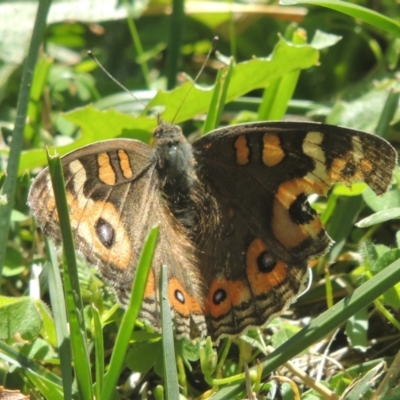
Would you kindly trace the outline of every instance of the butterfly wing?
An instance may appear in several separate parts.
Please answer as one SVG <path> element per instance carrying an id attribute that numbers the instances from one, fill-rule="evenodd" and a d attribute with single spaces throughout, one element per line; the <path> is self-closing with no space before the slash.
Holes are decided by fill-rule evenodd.
<path id="1" fill-rule="evenodd" d="M 200 280 L 196 273 L 194 250 L 182 231 L 171 216 L 158 187 L 158 178 L 156 174 L 153 149 L 138 141 L 122 139 L 101 142 L 85 147 L 69 154 L 62 158 L 72 229 L 76 247 L 89 263 L 97 267 L 100 273 L 113 287 L 121 303 L 127 304 L 136 267 L 143 243 L 150 228 L 156 224 L 160 225 L 159 239 L 146 289 L 140 318 L 158 331 L 160 328 L 160 318 L 158 288 L 160 266 L 165 263 L 168 267 L 169 275 L 168 293 L 178 336 L 204 335 L 205 327 L 204 317 L 201 309 Z M 44 169 L 34 182 L 29 195 L 28 202 L 45 234 L 60 242 L 61 238 L 56 207 L 48 169 Z"/>
<path id="2" fill-rule="evenodd" d="M 320 220 L 308 203 L 307 196 L 312 193 L 326 195 L 330 187 L 337 182 L 349 184 L 355 181 L 364 181 L 378 194 L 383 193 L 390 185 L 393 169 L 396 163 L 396 152 L 387 142 L 376 136 L 343 128 L 314 123 L 273 122 L 240 125 L 217 130 L 196 141 L 193 146 L 201 180 L 213 198 L 218 199 L 219 222 L 204 233 L 204 237 L 200 241 L 200 264 L 208 286 L 207 306 L 209 333 L 216 338 L 221 335 L 238 334 L 250 326 L 261 326 L 289 305 L 302 288 L 308 260 L 326 251 L 331 241 L 324 229 Z M 218 240 L 209 240 L 208 235 Z"/>

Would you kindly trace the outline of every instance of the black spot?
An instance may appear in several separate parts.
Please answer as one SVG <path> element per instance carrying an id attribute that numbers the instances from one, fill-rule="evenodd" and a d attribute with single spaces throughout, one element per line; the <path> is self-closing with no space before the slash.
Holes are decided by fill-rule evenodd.
<path id="1" fill-rule="evenodd" d="M 299 195 L 296 199 L 291 205 L 289 209 L 289 214 L 293 222 L 300 225 L 306 224 L 310 222 L 315 218 L 316 214 L 315 210 L 313 210 L 307 200 L 307 196 L 304 193 Z"/>
<path id="2" fill-rule="evenodd" d="M 182 292 L 178 290 L 175 290 L 174 294 L 176 299 L 182 304 L 185 304 L 185 298 Z"/>
<path id="3" fill-rule="evenodd" d="M 257 257 L 257 263 L 259 271 L 263 273 L 268 273 L 272 272 L 276 265 L 277 261 L 275 257 L 270 252 L 264 251 Z"/>
<path id="4" fill-rule="evenodd" d="M 341 175 L 344 177 L 349 178 L 353 177 L 357 171 L 357 167 L 354 162 L 353 160 L 349 161 L 348 161 L 345 166 L 341 171 Z"/>
<path id="5" fill-rule="evenodd" d="M 112 226 L 107 221 L 100 217 L 97 221 L 95 227 L 96 233 L 98 237 L 104 246 L 109 249 L 114 245 L 115 239 L 115 232 Z"/>
<path id="6" fill-rule="evenodd" d="M 219 289 L 214 292 L 213 299 L 214 304 L 217 305 L 221 304 L 227 297 L 227 295 L 226 291 L 222 289 Z"/>

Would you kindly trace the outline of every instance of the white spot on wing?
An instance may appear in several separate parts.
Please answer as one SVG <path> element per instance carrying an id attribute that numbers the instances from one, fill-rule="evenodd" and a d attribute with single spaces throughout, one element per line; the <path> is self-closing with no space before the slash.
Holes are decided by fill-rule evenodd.
<path id="1" fill-rule="evenodd" d="M 82 163 L 78 160 L 73 160 L 68 166 L 69 169 L 73 177 L 73 182 L 74 188 L 72 189 L 76 192 L 84 185 L 87 180 L 87 176 L 86 171 L 83 167 Z"/>
<path id="2" fill-rule="evenodd" d="M 319 179 L 324 182 L 328 182 L 329 180 L 326 171 L 326 158 L 323 150 L 321 144 L 323 139 L 323 135 L 319 132 L 312 132 L 314 131 L 308 133 L 303 142 L 302 149 L 304 153 L 312 158 L 316 162 L 316 166 L 314 170 L 306 175 L 305 180 L 315 180 L 315 178 Z"/>
<path id="3" fill-rule="evenodd" d="M 356 164 L 358 165 L 360 162 L 364 157 L 362 142 L 361 142 L 359 137 L 357 136 L 353 136 L 352 139 L 353 153 L 353 157 Z"/>

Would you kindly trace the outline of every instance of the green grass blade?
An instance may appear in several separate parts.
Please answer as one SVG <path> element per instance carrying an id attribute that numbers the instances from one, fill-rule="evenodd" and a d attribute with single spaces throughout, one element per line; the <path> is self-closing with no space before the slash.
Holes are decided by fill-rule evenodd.
<path id="1" fill-rule="evenodd" d="M 263 362 L 263 379 L 274 370 L 297 355 L 341 325 L 347 322 L 350 317 L 367 306 L 384 293 L 400 281 L 400 260 L 397 260 L 358 288 L 352 293 L 336 304 L 330 309 L 315 319 L 310 324 L 288 340 L 273 352 L 267 356 Z M 213 398 L 213 400 L 229 399 L 244 389 L 244 384 L 238 384 L 220 390 Z"/>
<path id="2" fill-rule="evenodd" d="M 57 386 L 52 382 L 42 378 L 37 375 L 32 373 L 29 371 L 25 371 L 25 374 L 32 384 L 32 386 L 39 390 L 45 399 L 58 400 L 64 400 L 65 398 L 62 392 L 61 387 Z"/>
<path id="3" fill-rule="evenodd" d="M 300 352 L 306 349 L 311 345 L 326 335 L 334 329 L 347 322 L 350 317 L 367 306 L 384 293 L 400 281 L 400 260 L 397 260 L 372 278 L 359 287 L 351 294 L 347 296 L 336 304 L 330 309 L 318 317 L 298 333 L 287 341 L 284 345 L 277 349 L 266 358 L 265 365 L 264 376 Z"/>
<path id="4" fill-rule="evenodd" d="M 114 391 L 124 363 L 127 350 L 134 326 L 140 310 L 149 272 L 151 265 L 157 241 L 159 228 L 153 227 L 148 235 L 142 250 L 132 287 L 130 302 L 122 320 L 115 343 L 114 348 L 109 365 L 109 368 L 104 380 L 104 387 L 101 396 L 101 400 L 109 400 Z"/>
<path id="5" fill-rule="evenodd" d="M 66 312 L 66 307 L 64 294 L 56 252 L 54 244 L 46 238 L 46 248 L 49 260 L 48 267 L 48 274 L 50 298 L 56 329 L 58 348 L 64 392 L 64 398 L 68 400 L 72 398 L 72 387 L 73 383 L 72 370 L 72 364 L 71 345 Z"/>
<path id="6" fill-rule="evenodd" d="M 393 19 L 389 18 L 370 9 L 346 1 L 334 0 L 280 0 L 280 5 L 289 5 L 306 4 L 322 6 L 338 11 L 363 21 L 384 31 L 392 34 L 400 38 L 400 24 Z"/>
<path id="7" fill-rule="evenodd" d="M 170 19 L 170 30 L 168 44 L 167 73 L 167 89 L 172 89 L 176 86 L 176 82 L 178 70 L 181 58 L 180 53 L 180 49 L 183 39 L 183 33 L 185 22 L 184 0 L 172 0 L 172 13 Z"/>
<path id="8" fill-rule="evenodd" d="M 150 89 L 150 77 L 149 70 L 147 62 L 143 57 L 143 48 L 136 26 L 134 18 L 132 14 L 131 9 L 129 5 L 128 0 L 124 0 L 124 4 L 128 14 L 127 21 L 136 53 L 136 58 L 141 60 L 140 65 L 144 79 L 146 83 L 146 87 Z"/>
<path id="9" fill-rule="evenodd" d="M 344 197 L 338 201 L 326 227 L 330 236 L 335 242 L 326 256 L 330 262 L 334 262 L 341 252 L 360 212 L 363 202 L 362 196 Z"/>
<path id="10" fill-rule="evenodd" d="M 40 383 L 40 387 L 38 386 L 40 391 L 45 390 L 41 393 L 48 399 L 53 399 L 64 398 L 58 396 L 59 393 L 62 397 L 62 382 L 60 378 L 40 365 L 36 363 L 3 342 L 0 340 L 0 359 L 5 361 L 16 367 L 23 369 L 24 373 L 30 377 L 35 376 Z M 52 397 L 52 392 L 53 390 L 54 397 Z M 50 388 L 50 391 L 49 391 L 45 388 Z"/>
<path id="11" fill-rule="evenodd" d="M 52 0 L 41 0 L 39 4 L 26 62 L 22 76 L 21 85 L 18 97 L 17 114 L 10 148 L 10 152 L 7 167 L 7 176 L 3 186 L 0 191 L 0 195 L 4 195 L 7 199 L 7 203 L 0 205 L 0 284 L 5 257 L 11 213 L 13 208 L 18 174 L 19 163 L 24 137 L 23 138 L 29 101 L 33 73 L 37 59 L 39 48 L 41 44 L 46 26 L 46 21 L 49 8 Z"/>
<path id="12" fill-rule="evenodd" d="M 232 58 L 237 59 L 237 44 L 236 31 L 235 20 L 235 16 L 232 10 L 230 10 L 229 13 L 229 23 L 228 21 L 229 27 L 229 34 L 230 54 Z M 234 0 L 229 0 L 230 7 L 234 4 Z"/>
<path id="13" fill-rule="evenodd" d="M 264 92 L 261 104 L 258 111 L 258 120 L 281 120 L 285 115 L 299 78 L 300 74 L 300 70 L 296 70 L 273 81 Z M 295 44 L 306 44 L 306 39 L 301 30 L 295 30 L 291 35 L 290 40 Z"/>
<path id="14" fill-rule="evenodd" d="M 163 264 L 160 282 L 160 303 L 161 307 L 162 329 L 163 361 L 163 365 L 165 389 L 166 400 L 173 400 L 179 398 L 179 389 L 175 354 L 174 341 L 173 326 L 170 307 L 168 299 L 168 291 L 167 287 L 168 283 L 167 272 L 167 267 Z"/>
<path id="15" fill-rule="evenodd" d="M 233 59 L 231 59 L 230 65 L 225 68 L 221 68 L 218 72 L 217 78 L 210 104 L 206 120 L 203 127 L 203 135 L 218 127 L 220 123 L 220 121 L 225 104 L 227 94 L 231 76 L 233 68 Z"/>
<path id="16" fill-rule="evenodd" d="M 264 93 L 263 99 L 258 112 L 258 120 L 281 120 L 284 116 L 288 107 L 291 98 L 294 92 L 298 79 L 300 75 L 300 71 L 295 71 L 287 75 L 274 81 L 268 89 Z"/>
<path id="17" fill-rule="evenodd" d="M 387 138 L 391 124 L 397 110 L 400 96 L 400 93 L 394 89 L 390 90 L 387 98 L 382 112 L 375 132 L 378 135 L 382 137 Z"/>
<path id="18" fill-rule="evenodd" d="M 95 355 L 96 381 L 95 390 L 96 398 L 99 399 L 101 398 L 101 393 L 103 389 L 104 381 L 104 361 L 105 357 L 104 350 L 104 342 L 102 326 L 101 321 L 100 314 L 97 308 L 92 304 L 92 312 L 94 323 L 94 333 Z"/>
<path id="19" fill-rule="evenodd" d="M 75 377 L 77 381 L 78 391 L 82 399 L 89 399 L 93 398 L 92 384 L 89 353 L 87 347 L 86 331 L 84 323 L 83 310 L 75 254 L 74 243 L 71 229 L 68 206 L 65 191 L 65 184 L 62 169 L 62 165 L 59 156 L 50 157 L 48 154 L 49 170 L 51 176 L 63 242 L 64 286 L 66 294 L 66 300 L 67 310 L 70 327 L 70 336 L 74 363 Z"/>

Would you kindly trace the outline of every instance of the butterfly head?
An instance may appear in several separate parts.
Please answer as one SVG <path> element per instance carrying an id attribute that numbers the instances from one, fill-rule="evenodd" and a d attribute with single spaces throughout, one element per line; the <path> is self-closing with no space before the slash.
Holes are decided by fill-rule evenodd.
<path id="1" fill-rule="evenodd" d="M 179 126 L 161 121 L 158 126 L 153 133 L 152 144 L 157 147 L 158 146 L 164 146 L 168 145 L 171 146 L 186 142 L 186 139 L 182 132 L 181 128 Z"/>

